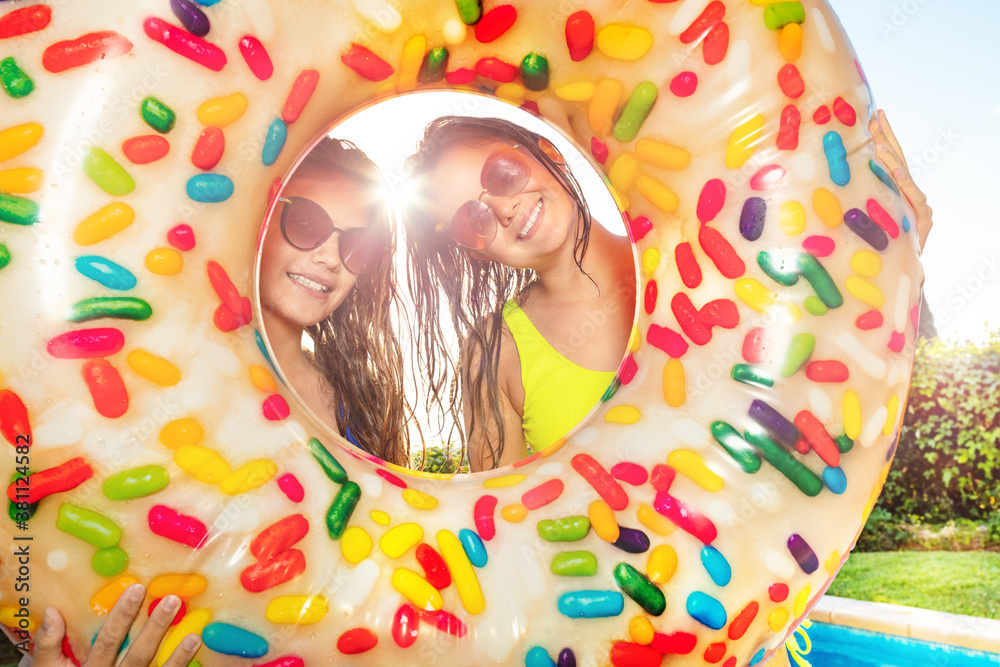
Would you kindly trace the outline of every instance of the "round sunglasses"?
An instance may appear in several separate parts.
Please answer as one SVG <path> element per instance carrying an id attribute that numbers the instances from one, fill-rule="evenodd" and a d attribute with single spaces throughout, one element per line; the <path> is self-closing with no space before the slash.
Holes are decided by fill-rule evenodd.
<path id="1" fill-rule="evenodd" d="M 340 233 L 338 248 L 341 261 L 346 269 L 356 275 L 362 275 L 375 269 L 389 253 L 389 249 L 372 229 L 365 227 L 358 227 L 343 229 L 336 227 L 326 210 L 316 202 L 303 197 L 279 197 L 278 201 L 283 204 L 280 221 L 282 235 L 289 244 L 299 250 L 308 251 L 318 248 L 330 238 L 335 231 Z"/>
<path id="2" fill-rule="evenodd" d="M 490 245 L 496 236 L 499 222 L 492 208 L 480 200 L 486 193 L 494 197 L 511 197 L 523 191 L 531 178 L 531 167 L 524 154 L 525 148 L 517 144 L 500 146 L 489 154 L 484 163 L 479 180 L 483 188 L 478 199 L 468 201 L 461 205 L 449 223 L 448 229 L 453 240 L 461 246 L 479 251 Z M 551 142 L 541 137 L 537 142 L 541 151 L 555 164 L 560 166 L 564 164 L 562 156 Z"/>

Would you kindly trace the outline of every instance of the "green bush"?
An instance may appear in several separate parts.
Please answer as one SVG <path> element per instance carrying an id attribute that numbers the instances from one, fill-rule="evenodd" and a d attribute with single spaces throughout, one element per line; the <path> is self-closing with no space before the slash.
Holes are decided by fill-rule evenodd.
<path id="1" fill-rule="evenodd" d="M 411 469 L 430 473 L 453 474 L 460 472 L 469 473 L 469 464 L 467 458 L 464 458 L 461 446 L 438 444 L 427 444 L 424 450 L 417 449 L 411 453 Z"/>
<path id="2" fill-rule="evenodd" d="M 986 343 L 921 340 L 917 347 L 915 364 L 905 417 L 894 462 L 877 507 L 901 522 L 915 517 L 930 522 L 942 522 L 953 519 L 966 519 L 978 522 L 991 521 L 995 544 L 1000 533 L 996 517 L 1000 495 L 1000 332 L 995 332 Z"/>

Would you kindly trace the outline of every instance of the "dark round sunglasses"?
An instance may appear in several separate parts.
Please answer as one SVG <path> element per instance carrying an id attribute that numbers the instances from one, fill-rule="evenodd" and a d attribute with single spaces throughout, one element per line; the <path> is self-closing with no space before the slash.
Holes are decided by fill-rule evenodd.
<path id="1" fill-rule="evenodd" d="M 369 272 L 376 268 L 388 254 L 390 249 L 382 241 L 374 230 L 366 227 L 358 227 L 343 229 L 336 227 L 326 210 L 316 202 L 302 197 L 279 197 L 278 201 L 283 204 L 280 221 L 282 235 L 289 244 L 299 250 L 308 251 L 318 248 L 330 238 L 335 231 L 340 233 L 338 248 L 341 261 L 346 269 L 356 275 L 361 275 Z"/>

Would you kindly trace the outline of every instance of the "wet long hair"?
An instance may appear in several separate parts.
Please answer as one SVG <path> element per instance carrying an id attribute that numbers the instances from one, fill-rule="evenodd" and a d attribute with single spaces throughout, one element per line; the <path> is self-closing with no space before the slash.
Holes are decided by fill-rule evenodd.
<path id="1" fill-rule="evenodd" d="M 330 316 L 305 330 L 313 342 L 313 362 L 331 388 L 332 411 L 336 416 L 340 434 L 346 437 L 349 432 L 360 448 L 386 461 L 404 466 L 409 464 L 409 441 L 406 423 L 410 415 L 403 389 L 403 356 L 391 319 L 393 311 L 400 312 L 392 258 L 389 252 L 377 268 L 360 276 L 346 298 Z M 304 159 L 292 177 L 303 174 L 354 179 L 359 185 L 357 195 L 370 198 L 369 228 L 375 230 L 386 247 L 394 247 L 395 233 L 388 205 L 385 199 L 382 176 L 375 164 L 351 142 L 325 137 Z"/>
<path id="2" fill-rule="evenodd" d="M 592 219 L 581 188 L 566 164 L 555 159 L 543 148 L 549 140 L 505 119 L 447 116 L 432 121 L 425 129 L 416 153 L 406 162 L 415 189 L 404 219 L 405 237 L 408 260 L 408 286 L 415 306 L 416 336 L 419 363 L 427 380 L 426 410 L 431 414 L 451 413 L 455 424 L 463 423 L 462 397 L 465 393 L 472 409 L 461 437 L 464 445 L 478 424 L 494 424 L 498 439 L 487 443 L 494 468 L 498 464 L 504 448 L 498 377 L 504 305 L 509 299 L 522 303 L 537 276 L 532 269 L 517 269 L 485 259 L 455 244 L 447 230 L 450 219 L 435 218 L 431 212 L 432 204 L 421 194 L 428 179 L 451 147 L 458 145 L 477 147 L 498 143 L 522 146 L 540 164 L 555 177 L 575 203 L 580 221 L 574 247 L 574 261 L 581 270 L 588 245 Z M 451 338 L 442 330 L 442 307 L 446 307 L 463 353 L 456 359 Z"/>

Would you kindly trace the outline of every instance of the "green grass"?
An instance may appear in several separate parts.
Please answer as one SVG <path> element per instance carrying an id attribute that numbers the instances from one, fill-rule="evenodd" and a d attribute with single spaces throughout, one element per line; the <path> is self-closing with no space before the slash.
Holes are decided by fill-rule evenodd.
<path id="1" fill-rule="evenodd" d="M 0 667 L 15 667 L 21 659 L 21 655 L 13 646 L 1 632 L 0 635 Z"/>
<path id="2" fill-rule="evenodd" d="M 927 552 L 906 551 L 894 552 L 854 553 L 849 559 L 829 589 L 827 594 L 853 599 L 895 604 L 964 615 L 1000 619 L 1000 553 L 982 552 Z"/>

